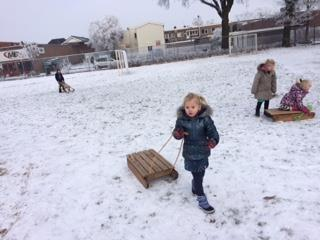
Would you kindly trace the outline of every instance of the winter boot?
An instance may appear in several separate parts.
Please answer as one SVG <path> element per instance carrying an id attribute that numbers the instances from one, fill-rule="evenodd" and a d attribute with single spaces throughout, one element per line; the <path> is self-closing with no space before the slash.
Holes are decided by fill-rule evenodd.
<path id="1" fill-rule="evenodd" d="M 201 210 L 208 214 L 211 214 L 215 212 L 215 209 L 208 203 L 207 198 L 205 195 L 203 196 L 197 196 L 198 205 Z"/>

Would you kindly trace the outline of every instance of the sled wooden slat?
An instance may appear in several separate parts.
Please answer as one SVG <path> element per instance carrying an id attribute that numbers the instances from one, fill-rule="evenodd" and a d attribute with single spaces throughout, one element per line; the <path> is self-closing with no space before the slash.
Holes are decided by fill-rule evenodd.
<path id="1" fill-rule="evenodd" d="M 146 169 L 144 169 L 144 168 L 139 161 L 138 161 L 130 156 L 128 156 L 128 163 L 130 158 L 130 162 L 135 168 L 139 173 L 139 176 L 140 174 L 143 178 L 144 177 L 148 176 L 148 173 Z"/>
<path id="2" fill-rule="evenodd" d="M 178 174 L 174 168 L 174 166 L 153 149 L 149 149 L 151 150 L 147 150 L 130 154 L 127 157 L 127 163 L 129 168 L 132 172 L 143 185 L 146 188 L 148 188 L 151 180 L 154 180 L 166 176 L 170 176 L 174 179 L 178 178 Z"/>
<path id="3" fill-rule="evenodd" d="M 156 164 L 160 167 L 160 169 L 165 170 L 169 167 L 163 163 L 162 162 L 157 160 L 155 155 L 150 152 L 152 151 L 143 151 L 144 154 L 149 158 Z"/>
<path id="4" fill-rule="evenodd" d="M 158 172 L 162 170 L 161 166 L 158 165 L 157 162 L 154 158 L 150 157 L 149 158 L 146 154 L 146 151 L 142 151 L 140 155 L 145 161 L 150 161 L 150 164 L 155 171 Z"/>
<path id="5" fill-rule="evenodd" d="M 161 162 L 165 165 L 170 168 L 170 167 L 173 165 L 169 162 L 154 150 L 153 149 L 149 150 L 151 151 L 151 155 L 152 154 Z"/>
<path id="6" fill-rule="evenodd" d="M 142 184 L 145 188 L 148 188 L 149 187 L 149 183 L 146 180 L 137 169 L 136 166 L 129 161 L 128 162 L 128 166 L 129 168 L 132 172 Z"/>
<path id="7" fill-rule="evenodd" d="M 139 163 L 143 166 L 147 173 L 147 177 L 150 174 L 154 173 L 156 171 L 152 168 L 152 164 L 149 164 L 148 161 L 145 160 L 141 155 L 141 154 L 134 153 L 133 155 L 132 153 L 132 157 Z"/>
<path id="8" fill-rule="evenodd" d="M 285 122 L 290 121 L 298 121 L 303 120 L 310 119 L 314 118 L 315 115 L 307 115 L 300 111 L 285 111 L 277 109 L 269 109 L 264 111 L 264 114 L 268 117 L 272 118 L 273 121 L 281 121 Z"/>

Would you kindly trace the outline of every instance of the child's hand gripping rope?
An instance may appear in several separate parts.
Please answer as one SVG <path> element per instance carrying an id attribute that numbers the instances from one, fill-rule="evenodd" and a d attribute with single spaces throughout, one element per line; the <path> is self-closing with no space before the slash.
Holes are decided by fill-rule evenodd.
<path id="1" fill-rule="evenodd" d="M 217 145 L 215 141 L 216 140 L 210 139 L 208 142 L 208 147 L 211 149 L 215 148 L 216 144 Z"/>
<path id="2" fill-rule="evenodd" d="M 185 138 L 183 137 L 188 135 L 188 134 L 186 131 L 185 133 L 183 129 L 178 129 L 174 131 L 173 134 L 174 138 L 178 140 L 183 139 L 181 138 Z"/>

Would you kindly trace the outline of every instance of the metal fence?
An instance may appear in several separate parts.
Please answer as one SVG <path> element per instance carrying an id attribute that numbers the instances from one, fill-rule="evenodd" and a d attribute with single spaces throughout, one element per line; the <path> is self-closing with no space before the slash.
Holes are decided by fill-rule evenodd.
<path id="1" fill-rule="evenodd" d="M 0 63 L 0 80 L 4 80 L 21 79 L 30 77 L 43 76 L 54 74 L 57 68 L 61 69 L 64 74 L 81 72 L 94 71 L 102 69 L 113 69 L 117 67 L 117 63 L 115 59 L 115 51 L 105 51 L 103 52 L 97 52 L 47 58 L 39 59 L 29 59 L 29 60 Z M 221 40 L 217 39 L 211 42 L 200 43 L 194 42 L 185 42 L 177 44 L 168 44 L 155 47 L 135 48 L 125 49 L 128 58 L 128 62 L 130 67 L 185 60 L 205 57 L 209 57 L 224 54 L 228 54 L 229 52 L 220 48 Z M 282 43 L 282 30 L 276 30 L 278 31 L 262 32 L 256 33 L 257 37 L 256 43 L 258 50 L 277 47 L 281 47 Z M 307 43 L 305 40 L 305 27 L 301 26 L 292 30 L 292 45 L 303 44 L 311 44 L 320 43 L 320 27 L 310 27 L 308 36 L 309 40 Z M 251 45 L 250 50 L 256 50 Z M 252 44 L 255 42 L 252 40 Z"/>

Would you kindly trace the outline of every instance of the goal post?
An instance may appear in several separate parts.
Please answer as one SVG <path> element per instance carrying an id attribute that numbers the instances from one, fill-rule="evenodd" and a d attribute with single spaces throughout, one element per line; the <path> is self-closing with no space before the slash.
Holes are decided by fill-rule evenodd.
<path id="1" fill-rule="evenodd" d="M 115 54 L 117 67 L 119 74 L 122 74 L 123 72 L 127 73 L 129 70 L 129 68 L 127 56 L 126 52 L 123 50 L 115 50 Z"/>
<path id="2" fill-rule="evenodd" d="M 248 34 L 244 33 L 231 33 L 229 37 L 229 53 L 230 55 L 237 54 L 253 52 L 256 52 L 258 49 L 258 44 L 257 33 Z"/>

